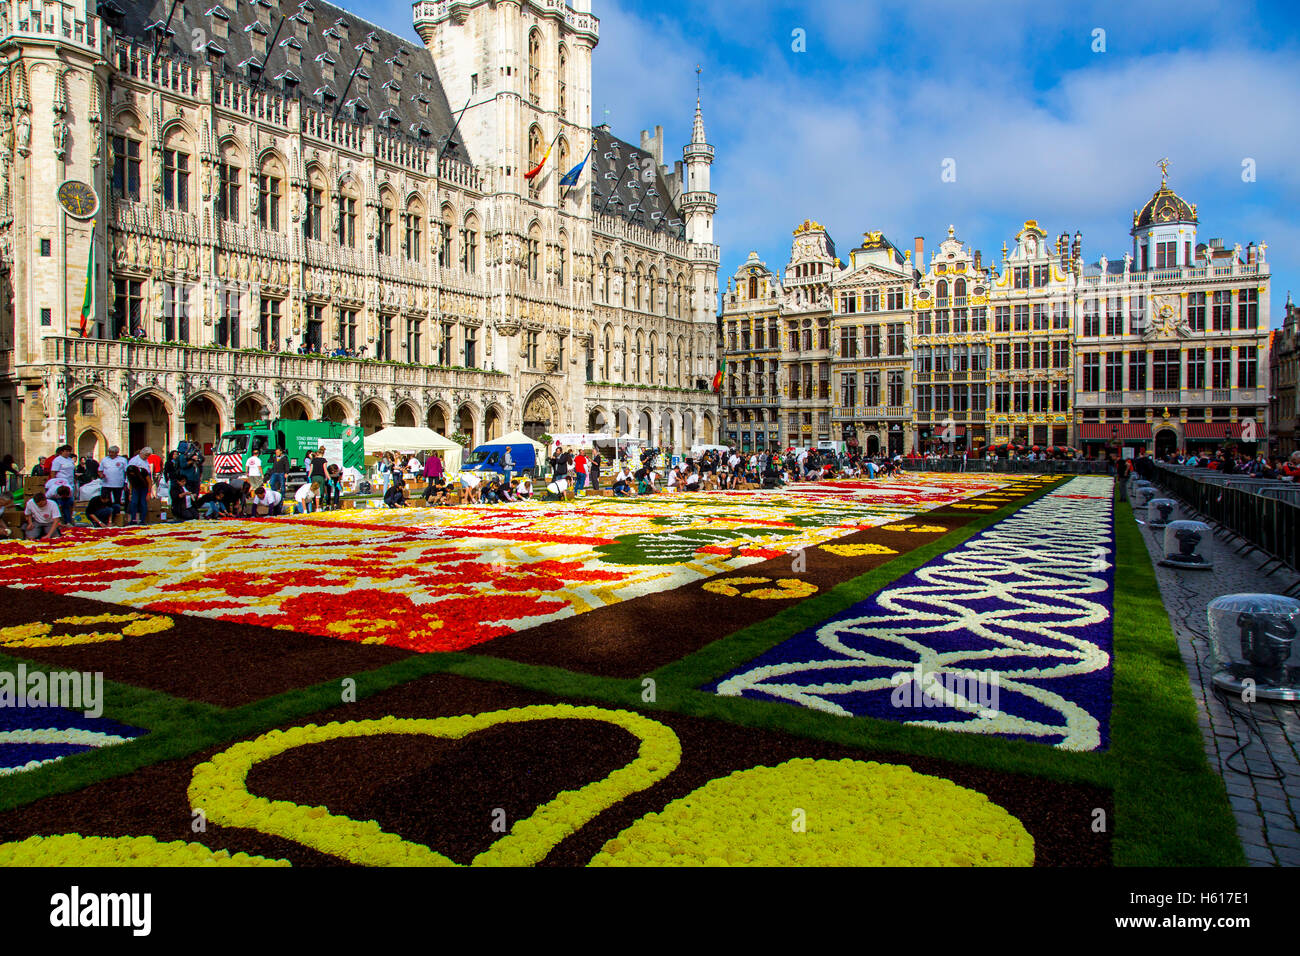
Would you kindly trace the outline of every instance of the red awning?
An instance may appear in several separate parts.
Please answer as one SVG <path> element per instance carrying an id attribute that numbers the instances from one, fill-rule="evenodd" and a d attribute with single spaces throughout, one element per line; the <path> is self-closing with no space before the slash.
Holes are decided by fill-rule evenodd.
<path id="1" fill-rule="evenodd" d="M 1122 441 L 1131 440 L 1152 440 L 1151 426 L 1146 423 L 1086 423 L 1080 425 L 1080 432 L 1079 436 L 1081 440 L 1108 441 L 1117 438 Z"/>
<path id="2" fill-rule="evenodd" d="M 1240 423 L 1216 422 L 1190 422 L 1185 424 L 1183 430 L 1185 439 L 1216 440 L 1224 440 L 1225 430 L 1231 428 L 1231 438 L 1240 439 L 1244 432 L 1244 425 Z"/>

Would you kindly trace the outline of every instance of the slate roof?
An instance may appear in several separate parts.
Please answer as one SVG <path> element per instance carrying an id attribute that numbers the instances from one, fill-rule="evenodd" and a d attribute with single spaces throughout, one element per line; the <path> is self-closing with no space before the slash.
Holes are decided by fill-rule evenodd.
<path id="1" fill-rule="evenodd" d="M 342 97 L 341 117 L 379 125 L 430 146 L 441 146 L 456 120 L 431 56 L 422 44 L 399 36 L 324 0 L 307 0 L 302 4 L 288 0 L 181 0 L 172 13 L 172 0 L 107 0 L 99 6 L 106 15 L 121 9 L 123 21 L 116 34 L 150 47 L 171 15 L 165 42 L 159 48 L 174 58 L 211 63 L 206 52 L 192 50 L 195 29 L 206 31 L 209 48 L 214 45 L 224 52 L 218 64 L 222 72 L 247 83 L 251 81 L 250 62 L 257 63 L 251 42 L 254 32 L 270 42 L 283 15 L 287 18 L 262 66 L 261 87 L 300 99 L 332 113 Z M 354 83 L 344 98 L 344 90 L 360 55 L 355 46 L 368 42 L 371 54 L 363 91 Z M 443 157 L 472 162 L 458 134 L 456 143 L 444 150 Z M 310 21 L 301 40 L 297 38 L 295 15 L 301 7 Z M 285 45 L 300 45 L 301 64 L 290 68 Z M 229 26 L 227 38 L 218 37 L 210 25 L 224 14 Z M 322 73 L 323 64 L 332 58 L 336 77 L 332 83 Z M 327 29 L 339 34 L 339 53 L 331 52 Z M 335 100 L 327 105 L 318 91 L 332 88 Z M 390 86 L 396 86 L 397 105 L 390 101 Z M 359 114 L 358 105 L 369 107 Z"/>
<path id="2" fill-rule="evenodd" d="M 643 170 L 646 159 L 652 157 L 648 152 L 619 139 L 604 125 L 593 130 L 594 153 L 583 177 L 589 179 L 594 211 L 618 216 L 629 222 L 684 239 L 685 227 L 683 218 L 671 201 L 671 189 L 656 166 L 653 182 L 646 182 L 629 168 L 629 163 L 635 163 L 637 169 Z"/>

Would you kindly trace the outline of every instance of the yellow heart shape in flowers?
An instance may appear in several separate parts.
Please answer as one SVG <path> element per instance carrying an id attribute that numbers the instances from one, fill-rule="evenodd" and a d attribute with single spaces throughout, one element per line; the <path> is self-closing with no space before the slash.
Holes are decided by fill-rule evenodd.
<path id="1" fill-rule="evenodd" d="M 420 735 L 455 740 L 500 724 L 561 719 L 596 720 L 623 728 L 642 741 L 634 761 L 577 790 L 563 792 L 512 826 L 511 831 L 473 859 L 473 865 L 534 865 L 543 859 L 556 844 L 617 802 L 660 781 L 678 766 L 681 756 L 681 744 L 672 729 L 633 712 L 562 704 L 530 706 L 480 714 L 425 719 L 387 718 L 278 729 L 233 746 L 195 767 L 188 793 L 193 808 L 203 809 L 208 820 L 225 826 L 242 827 L 294 841 L 306 847 L 362 865 L 395 866 L 453 866 L 454 861 L 424 845 L 412 843 L 382 830 L 376 821 L 360 821 L 329 812 L 326 807 L 312 807 L 254 796 L 247 791 L 247 777 L 253 765 L 296 748 L 340 739 L 391 734 Z"/>
<path id="2" fill-rule="evenodd" d="M 590 862 L 590 866 L 736 865 L 741 866 L 1032 866 L 1035 842 L 1018 819 L 980 793 L 944 779 L 914 772 L 908 767 L 845 759 L 836 761 L 799 758 L 771 767 L 752 767 L 711 781 L 656 813 L 645 815 L 608 842 Z"/>
<path id="3" fill-rule="evenodd" d="M 951 506 L 956 509 L 977 510 L 996 510 L 1000 506 L 993 504 L 956 503 Z"/>
<path id="4" fill-rule="evenodd" d="M 162 842 L 150 836 L 100 837 L 75 834 L 63 834 L 52 836 L 34 836 L 22 841 L 0 844 L 0 866 L 42 867 L 59 866 L 96 867 L 152 866 L 288 867 L 290 862 L 242 853 L 231 854 L 223 850 L 214 851 L 200 844 L 182 841 Z"/>
<path id="5" fill-rule="evenodd" d="M 21 647 L 30 648 L 72 646 L 121 640 L 125 637 L 146 635 L 171 629 L 175 625 L 170 617 L 133 612 L 122 614 L 107 613 L 93 616 L 72 616 L 55 619 L 53 624 L 40 621 L 0 628 L 0 647 Z M 119 631 L 64 634 L 53 634 L 55 624 L 74 626 L 85 626 L 106 623 L 125 623 Z"/>
<path id="6" fill-rule="evenodd" d="M 807 597 L 817 592 L 818 587 L 810 582 L 792 578 L 778 579 L 774 580 L 766 577 L 734 577 L 721 580 L 709 581 L 702 585 L 704 590 L 729 597 L 743 596 L 747 598 L 764 599 L 787 599 Z M 743 591 L 739 585 L 764 584 L 773 583 L 774 587 Z"/>
<path id="7" fill-rule="evenodd" d="M 898 525 L 887 526 L 884 530 L 893 531 L 900 531 L 916 533 L 942 533 L 949 530 L 943 526 L 923 524 L 900 524 Z"/>
<path id="8" fill-rule="evenodd" d="M 840 556 L 851 557 L 879 554 L 898 554 L 896 550 L 881 544 L 871 543 L 852 543 L 850 544 L 827 544 L 819 546 L 823 550 Z"/>

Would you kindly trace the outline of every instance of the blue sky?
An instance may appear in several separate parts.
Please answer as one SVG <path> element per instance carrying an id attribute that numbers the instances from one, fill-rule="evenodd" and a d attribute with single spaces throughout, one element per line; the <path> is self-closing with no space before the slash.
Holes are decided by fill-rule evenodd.
<path id="1" fill-rule="evenodd" d="M 713 173 L 724 283 L 752 249 L 778 270 L 788 260 L 792 228 L 808 217 L 826 224 L 843 259 L 865 231 L 880 229 L 902 249 L 920 234 L 931 250 L 953 224 L 958 237 L 995 260 L 1029 217 L 1051 234 L 1082 231 L 1085 259 L 1118 258 L 1131 248 L 1131 217 L 1159 184 L 1158 159 L 1170 158 L 1170 186 L 1199 207 L 1199 240 L 1222 236 L 1227 246 L 1265 241 L 1271 270 L 1271 318 L 1279 326 L 1288 289 L 1300 300 L 1300 69 L 1300 36 L 1290 4 L 1147 0 L 1091 3 L 816 0 L 793 2 L 594 0 L 601 36 L 593 64 L 593 117 L 635 144 L 640 130 L 664 125 L 670 164 L 691 134 L 697 65 L 702 66 L 703 105 L 709 138 L 717 150 Z M 409 4 L 384 0 L 368 14 L 403 35 L 412 35 Z M 941 181 L 944 159 L 955 160 L 956 181 Z M 1243 181 L 1243 160 L 1254 160 L 1255 181 Z M 806 51 L 793 51 L 795 29 L 804 31 Z M 1104 52 L 1094 52 L 1099 30 L 1104 31 Z"/>

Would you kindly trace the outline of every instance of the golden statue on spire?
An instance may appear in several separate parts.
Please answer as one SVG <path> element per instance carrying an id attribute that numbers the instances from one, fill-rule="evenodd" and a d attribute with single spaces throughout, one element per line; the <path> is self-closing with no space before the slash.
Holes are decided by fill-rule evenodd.
<path id="1" fill-rule="evenodd" d="M 1168 170 L 1170 163 L 1169 158 L 1162 158 L 1157 164 L 1161 170 L 1162 178 L 1162 187 L 1166 186 Z"/>

